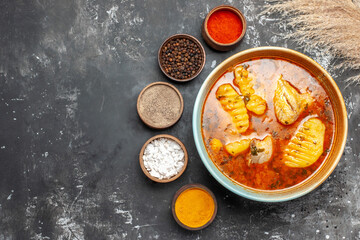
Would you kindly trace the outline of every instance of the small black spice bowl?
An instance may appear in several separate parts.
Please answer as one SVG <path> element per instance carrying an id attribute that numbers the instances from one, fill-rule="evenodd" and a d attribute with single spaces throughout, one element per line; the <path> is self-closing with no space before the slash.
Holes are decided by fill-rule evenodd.
<path id="1" fill-rule="evenodd" d="M 165 40 L 159 49 L 158 54 L 158 61 L 160 68 L 165 75 L 169 78 L 175 81 L 182 82 L 190 81 L 191 80 L 198 76 L 204 67 L 206 59 L 205 51 L 201 43 L 194 37 L 190 35 L 186 34 L 177 34 L 171 36 Z"/>

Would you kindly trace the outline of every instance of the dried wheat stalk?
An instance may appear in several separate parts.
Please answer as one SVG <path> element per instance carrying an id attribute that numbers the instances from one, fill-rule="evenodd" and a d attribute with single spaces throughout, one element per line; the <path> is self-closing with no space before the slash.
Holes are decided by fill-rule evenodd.
<path id="1" fill-rule="evenodd" d="M 320 47 L 324 50 L 330 52 L 337 57 L 342 59 L 341 63 L 336 66 L 337 68 L 348 69 L 360 69 L 360 0 L 274 0 L 270 0 L 263 13 L 269 14 L 276 13 L 280 13 L 282 19 L 286 21 L 295 30 L 287 36 L 304 46 L 311 47 Z M 360 85 L 360 73 L 347 80 Z"/>

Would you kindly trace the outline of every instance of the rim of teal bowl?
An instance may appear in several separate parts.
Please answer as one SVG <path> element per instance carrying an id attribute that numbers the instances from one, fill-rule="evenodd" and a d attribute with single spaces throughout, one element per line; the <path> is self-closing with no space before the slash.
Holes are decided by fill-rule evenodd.
<path id="1" fill-rule="evenodd" d="M 196 147 L 202 161 L 205 166 L 210 173 L 219 183 L 232 192 L 238 195 L 246 198 L 252 200 L 262 202 L 280 202 L 289 201 L 300 197 L 305 195 L 318 187 L 322 182 L 316 185 L 312 185 L 312 186 L 296 193 L 283 196 L 283 197 L 272 194 L 273 195 L 264 194 L 247 189 L 240 185 L 232 181 L 227 177 L 217 168 L 213 162 L 209 157 L 202 138 L 201 127 L 202 100 L 206 97 L 207 93 L 206 88 L 208 85 L 214 72 L 218 71 L 223 65 L 232 60 L 233 56 L 241 55 L 245 54 L 250 51 L 254 51 L 254 49 L 260 50 L 269 49 L 273 50 L 276 49 L 284 49 L 289 50 L 302 55 L 306 57 L 307 59 L 316 63 L 318 67 L 322 68 L 326 73 L 327 71 L 321 67 L 322 66 L 309 57 L 303 54 L 291 49 L 280 47 L 276 47 L 271 46 L 267 47 L 260 47 L 248 49 L 237 53 L 233 55 L 226 59 L 222 62 L 210 73 L 201 86 L 196 98 L 193 111 L 192 125 L 193 129 L 193 134 Z M 334 167 L 329 174 L 330 175 L 333 171 L 335 167 Z M 343 145 L 342 150 L 343 152 L 344 146 Z M 277 192 L 275 190 L 270 192 Z M 330 76 L 329 74 L 331 80 L 334 81 Z M 347 122 L 346 127 L 347 129 Z"/>

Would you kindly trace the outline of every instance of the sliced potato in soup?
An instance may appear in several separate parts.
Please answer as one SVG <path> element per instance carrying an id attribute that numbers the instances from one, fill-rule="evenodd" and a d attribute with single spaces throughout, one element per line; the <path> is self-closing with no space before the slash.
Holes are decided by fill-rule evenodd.
<path id="1" fill-rule="evenodd" d="M 248 139 L 244 139 L 242 140 L 227 144 L 225 146 L 226 151 L 231 155 L 235 157 L 244 152 L 249 148 L 250 140 Z"/>
<path id="2" fill-rule="evenodd" d="M 234 71 L 235 79 L 234 78 L 234 83 L 239 89 L 241 93 L 245 98 L 246 107 L 249 111 L 253 112 L 258 115 L 260 115 L 264 113 L 266 109 L 266 102 L 263 98 L 259 96 L 254 94 L 256 92 L 253 88 L 253 79 L 247 75 L 249 75 L 249 73 L 246 68 L 246 67 L 240 65 L 240 66 L 236 67 Z"/>
<path id="3" fill-rule="evenodd" d="M 214 153 L 218 153 L 221 149 L 223 146 L 222 142 L 218 139 L 214 138 L 210 141 L 210 146 Z"/>
<path id="4" fill-rule="evenodd" d="M 267 107 L 266 101 L 262 98 L 259 96 L 255 94 L 253 94 L 252 96 L 251 94 L 250 100 L 247 102 L 246 107 L 248 110 L 258 115 L 262 115 L 265 111 Z"/>
<path id="5" fill-rule="evenodd" d="M 316 162 L 323 152 L 323 148 L 325 132 L 325 126 L 320 119 L 316 118 L 310 118 L 301 125 L 292 138 L 286 147 L 284 151 L 285 152 L 284 156 L 285 164 L 289 167 L 303 168 L 311 165 Z"/>
<path id="6" fill-rule="evenodd" d="M 246 97 L 250 97 L 251 95 L 255 93 L 255 91 L 253 88 L 252 78 L 248 76 L 249 72 L 247 70 L 244 66 L 239 66 L 235 68 L 234 73 L 235 77 L 234 81 L 234 85 L 238 87 L 242 95 Z"/>
<path id="7" fill-rule="evenodd" d="M 248 129 L 249 125 L 249 118 L 245 104 L 243 99 L 235 90 L 230 84 L 224 84 L 220 86 L 219 87 L 216 92 L 216 98 L 218 99 L 222 106 L 222 108 L 232 116 L 233 123 L 234 123 L 239 133 L 243 133 L 244 132 Z"/>

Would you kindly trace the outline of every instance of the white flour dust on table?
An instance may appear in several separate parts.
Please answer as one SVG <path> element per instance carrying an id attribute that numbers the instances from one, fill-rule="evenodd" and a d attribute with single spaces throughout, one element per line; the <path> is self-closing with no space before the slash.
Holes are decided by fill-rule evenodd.
<path id="1" fill-rule="evenodd" d="M 159 179 L 168 179 L 174 176 L 182 170 L 184 166 L 184 152 L 179 144 L 173 140 L 166 138 L 160 138 L 152 141 L 147 145 L 144 151 L 143 157 L 144 165 L 150 175 Z"/>

